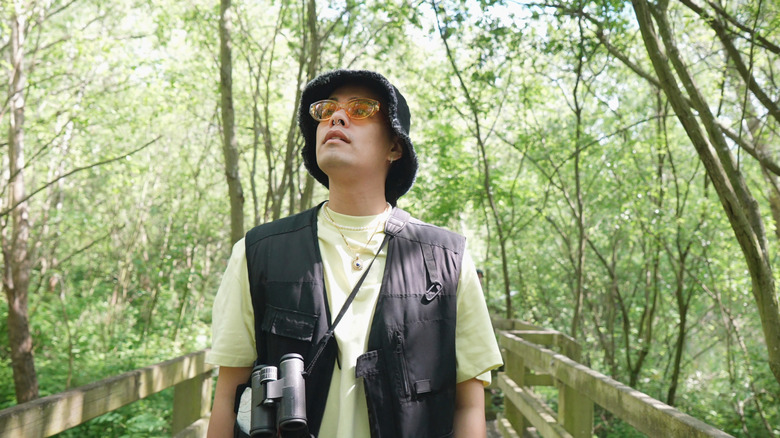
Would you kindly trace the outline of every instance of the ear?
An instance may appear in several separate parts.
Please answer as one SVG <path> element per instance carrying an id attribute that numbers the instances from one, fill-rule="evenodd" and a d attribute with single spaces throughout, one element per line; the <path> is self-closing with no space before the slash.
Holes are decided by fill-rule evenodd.
<path id="1" fill-rule="evenodd" d="M 391 163 L 401 158 L 403 154 L 403 148 L 400 143 L 401 142 L 397 140 L 393 142 L 391 147 L 388 152 L 388 161 Z"/>

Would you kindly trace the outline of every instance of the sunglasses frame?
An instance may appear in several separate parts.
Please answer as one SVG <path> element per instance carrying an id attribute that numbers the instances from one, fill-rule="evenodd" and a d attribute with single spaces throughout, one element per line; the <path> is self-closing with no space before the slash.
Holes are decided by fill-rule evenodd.
<path id="1" fill-rule="evenodd" d="M 346 113 L 351 120 L 360 120 L 369 118 L 380 111 L 380 102 L 376 100 L 368 98 L 354 98 L 342 103 L 332 99 L 325 99 L 312 103 L 309 108 L 309 112 L 313 119 L 319 122 L 324 122 L 331 119 L 332 115 L 326 118 L 319 118 L 315 116 L 316 112 L 315 108 L 321 104 L 327 103 L 336 104 L 336 109 L 332 112 L 334 113 L 340 109 L 344 109 Z M 368 102 L 371 106 L 371 110 L 369 114 L 365 116 L 357 116 L 353 114 L 356 104 Z"/>

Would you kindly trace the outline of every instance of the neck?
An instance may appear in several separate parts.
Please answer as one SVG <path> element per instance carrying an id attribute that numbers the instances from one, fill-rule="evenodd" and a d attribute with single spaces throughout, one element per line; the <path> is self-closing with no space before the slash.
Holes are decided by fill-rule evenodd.
<path id="1" fill-rule="evenodd" d="M 367 216 L 378 215 L 385 211 L 387 204 L 384 194 L 384 186 L 380 197 L 374 193 L 358 190 L 343 191 L 331 185 L 329 192 L 329 199 L 328 208 L 337 213 L 352 216 Z"/>

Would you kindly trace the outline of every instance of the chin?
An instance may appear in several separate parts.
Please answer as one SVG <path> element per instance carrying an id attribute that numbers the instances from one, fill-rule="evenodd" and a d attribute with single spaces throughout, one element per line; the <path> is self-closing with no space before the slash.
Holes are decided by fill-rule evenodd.
<path id="1" fill-rule="evenodd" d="M 319 167 L 326 175 L 330 176 L 332 172 L 350 168 L 351 164 L 349 160 L 345 159 L 345 157 L 341 157 L 336 154 L 323 154 L 324 155 L 322 158 L 318 157 L 317 163 Z"/>

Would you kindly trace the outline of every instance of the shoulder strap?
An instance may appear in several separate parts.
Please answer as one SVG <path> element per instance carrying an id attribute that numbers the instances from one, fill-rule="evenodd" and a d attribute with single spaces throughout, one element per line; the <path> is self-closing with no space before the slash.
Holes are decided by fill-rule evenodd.
<path id="1" fill-rule="evenodd" d="M 404 210 L 398 208 L 394 208 L 391 214 L 388 218 L 386 222 L 385 229 L 385 233 L 394 236 L 398 235 L 404 228 L 408 222 L 410 218 L 410 214 Z"/>
<path id="2" fill-rule="evenodd" d="M 376 253 L 343 305 L 340 311 L 319 343 L 316 352 L 308 365 L 304 371 L 304 376 L 308 376 L 319 358 L 332 338 L 336 327 L 355 298 L 367 275 L 377 257 L 391 237 L 395 236 L 403 230 L 410 217 L 409 213 L 399 208 L 394 208 L 385 225 L 385 237 Z"/>

